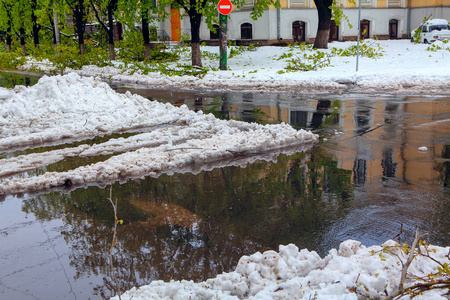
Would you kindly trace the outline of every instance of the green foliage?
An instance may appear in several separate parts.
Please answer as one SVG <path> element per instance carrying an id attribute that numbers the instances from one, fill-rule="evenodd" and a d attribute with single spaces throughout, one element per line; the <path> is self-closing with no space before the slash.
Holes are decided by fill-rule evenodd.
<path id="1" fill-rule="evenodd" d="M 439 50 L 445 50 L 450 51 L 450 47 L 446 45 L 450 44 L 449 43 L 449 40 L 444 40 L 441 42 L 445 45 L 443 46 L 442 46 L 436 43 L 434 43 L 431 45 L 427 47 L 427 51 L 436 52 Z"/>
<path id="2" fill-rule="evenodd" d="M 293 57 L 294 55 L 294 53 L 292 52 L 286 52 L 288 53 L 284 53 L 276 58 L 274 59 L 277 60 L 279 60 L 277 61 Z"/>
<path id="3" fill-rule="evenodd" d="M 152 51 L 150 56 L 151 60 L 165 62 L 175 62 L 179 60 L 180 56 L 178 52 L 176 51 L 173 52 L 165 51 L 158 49 L 154 49 L 156 50 Z"/>
<path id="4" fill-rule="evenodd" d="M 383 56 L 384 51 L 382 46 L 378 43 L 374 41 L 366 40 L 360 41 L 360 55 L 375 59 Z M 331 51 L 332 55 L 344 57 L 355 56 L 357 55 L 357 45 L 353 45 L 346 48 L 341 48 L 341 49 L 333 47 Z"/>
<path id="5" fill-rule="evenodd" d="M 117 58 L 127 61 L 142 61 L 144 58 L 144 44 L 143 37 L 141 32 L 137 30 L 129 30 L 124 33 L 123 40 L 117 43 Z"/>
<path id="6" fill-rule="evenodd" d="M 420 35 L 421 31 L 420 27 L 419 27 L 415 29 L 414 32 L 413 36 L 412 37 L 414 43 L 417 44 L 420 42 L 420 37 L 421 39 Z"/>
<path id="7" fill-rule="evenodd" d="M 348 16 L 344 14 L 342 8 L 344 7 L 340 0 L 333 0 L 333 4 L 329 7 L 332 11 L 332 18 L 334 19 L 337 26 L 340 26 L 342 21 L 346 21 L 350 29 L 354 27 L 353 26 L 350 22 Z M 355 0 L 349 0 L 349 3 L 354 4 L 356 4 Z"/>
<path id="8" fill-rule="evenodd" d="M 413 33 L 412 39 L 415 44 L 417 44 L 419 43 L 421 38 L 420 35 L 421 31 L 420 27 L 419 27 L 414 30 L 414 35 Z M 432 15 L 431 15 L 427 17 L 426 16 L 423 18 L 422 23 L 429 21 Z"/>
<path id="9" fill-rule="evenodd" d="M 303 57 L 298 56 L 287 60 L 288 64 L 286 70 L 290 72 L 301 71 L 314 71 L 318 69 L 330 66 L 330 55 L 321 51 L 317 51 L 312 54 L 308 54 L 304 53 Z"/>
<path id="10" fill-rule="evenodd" d="M 201 51 L 201 54 L 202 58 L 207 58 L 211 60 L 218 60 L 220 59 L 220 55 L 217 53 L 215 53 L 207 51 Z"/>
<path id="11" fill-rule="evenodd" d="M 18 49 L 14 52 L 8 53 L 4 52 L 0 52 L 0 69 L 7 70 L 16 70 L 25 63 L 26 59 L 26 58 L 21 55 L 21 51 L 22 50 Z"/>
<path id="12" fill-rule="evenodd" d="M 62 74 L 66 68 L 77 69 L 81 69 L 82 66 L 87 65 L 96 65 L 101 67 L 103 66 L 110 65 L 109 56 L 108 52 L 100 48 L 92 47 L 86 47 L 86 55 L 80 55 L 78 47 L 73 44 L 71 45 L 60 45 L 56 47 L 54 55 L 44 56 L 46 58 L 53 64 L 54 68 L 54 72 L 58 72 Z"/>

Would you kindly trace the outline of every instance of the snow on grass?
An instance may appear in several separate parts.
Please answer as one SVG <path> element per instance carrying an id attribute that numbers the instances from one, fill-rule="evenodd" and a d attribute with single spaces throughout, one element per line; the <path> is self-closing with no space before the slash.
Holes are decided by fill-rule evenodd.
<path id="1" fill-rule="evenodd" d="M 430 45 L 414 44 L 407 40 L 370 41 L 367 44 L 380 45 L 384 55 L 378 58 L 360 57 L 358 72 L 356 72 L 356 56 L 345 57 L 333 55 L 330 58 L 330 66 L 315 71 L 303 72 L 287 72 L 286 68 L 289 58 L 279 59 L 281 55 L 291 53 L 296 57 L 302 57 L 304 52 L 311 55 L 312 51 L 300 51 L 298 47 L 256 47 L 254 51 L 244 51 L 240 54 L 228 60 L 228 71 L 210 71 L 202 78 L 191 76 L 167 76 L 156 73 L 150 73 L 144 76 L 138 72 L 132 74 L 112 67 L 101 68 L 94 66 L 86 66 L 77 72 L 83 75 L 98 76 L 120 82 L 134 84 L 145 84 L 150 88 L 167 86 L 184 88 L 224 90 L 229 89 L 242 89 L 268 91 L 277 91 L 281 90 L 305 93 L 340 93 L 348 91 L 350 87 L 353 92 L 374 93 L 373 92 L 442 94 L 449 93 L 450 69 L 450 46 L 441 42 L 435 42 L 434 51 L 429 51 Z M 345 49 L 355 45 L 355 42 L 334 42 L 329 44 L 329 50 L 321 50 L 331 55 L 332 48 Z M 203 65 L 218 69 L 219 61 L 203 58 Z M 202 51 L 218 53 L 219 47 L 202 47 Z M 189 63 L 189 57 L 185 56 L 184 63 Z"/>
<path id="2" fill-rule="evenodd" d="M 367 248 L 357 241 L 353 240 L 348 240 L 340 244 L 339 250 L 332 249 L 326 257 L 322 258 L 315 252 L 305 249 L 299 250 L 293 243 L 286 246 L 280 245 L 278 252 L 270 250 L 263 253 L 258 252 L 252 255 L 241 257 L 234 272 L 220 274 L 203 282 L 195 283 L 191 281 L 174 281 L 170 282 L 154 281 L 147 285 L 132 289 L 121 295 L 121 299 L 145 300 L 152 299 L 301 299 L 334 300 L 378 299 L 392 294 L 397 290 L 401 276 L 402 265 L 406 262 L 407 254 L 403 252 L 402 247 L 391 240 L 380 246 L 372 246 Z M 410 276 L 406 283 L 405 287 L 418 282 L 424 282 L 417 277 L 424 277 L 439 270 L 436 261 L 444 264 L 450 262 L 448 255 L 450 247 L 444 247 L 429 246 L 426 250 L 422 245 L 421 250 L 424 254 L 428 253 L 435 261 L 423 256 L 418 255 L 413 261 L 409 269 Z M 413 299 L 446 299 L 445 290 L 434 290 L 425 292 Z M 111 298 L 117 300 L 118 296 Z"/>
<path id="3" fill-rule="evenodd" d="M 114 155 L 105 161 L 62 172 L 47 172 L 39 176 L 17 176 L 3 180 L 0 184 L 0 194 L 32 192 L 68 185 L 80 186 L 109 183 L 113 181 L 148 175 L 157 176 L 162 173 L 178 171 L 198 171 L 228 164 L 244 164 L 255 159 L 253 154 L 258 154 L 257 159 L 274 159 L 275 154 L 302 151 L 306 143 L 314 142 L 318 137 L 306 130 L 296 130 L 287 124 L 267 125 L 252 124 L 233 120 L 229 121 L 217 119 L 211 114 L 205 115 L 202 111 L 196 112 L 191 111 L 184 105 L 179 108 L 172 105 L 149 100 L 137 95 L 116 93 L 105 83 L 93 78 L 83 78 L 74 73 L 65 76 L 43 77 L 33 88 L 17 87 L 12 91 L 2 92 L 0 120 L 0 150 L 22 149 L 41 146 L 47 143 L 62 144 L 67 140 L 85 140 L 101 135 L 123 132 L 146 131 L 127 138 L 115 138 L 99 144 L 79 146 L 0 159 L 0 177 L 10 176 L 44 167 L 70 157 L 80 157 L 102 155 Z M 240 156 L 245 154 L 250 157 L 243 161 Z"/>

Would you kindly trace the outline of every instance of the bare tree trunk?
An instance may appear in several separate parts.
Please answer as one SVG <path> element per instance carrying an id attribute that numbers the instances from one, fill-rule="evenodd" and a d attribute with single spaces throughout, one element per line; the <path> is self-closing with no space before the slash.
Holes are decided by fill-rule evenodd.
<path id="1" fill-rule="evenodd" d="M 201 14 L 199 14 L 196 10 L 191 8 L 188 13 L 190 18 L 191 30 L 191 41 L 192 65 L 195 66 L 202 66 L 201 56 L 200 49 L 200 36 Z"/>
<path id="2" fill-rule="evenodd" d="M 83 44 L 79 44 L 79 46 L 80 54 L 83 55 L 85 54 L 85 47 L 84 42 Z"/>
<path id="3" fill-rule="evenodd" d="M 12 43 L 11 28 L 8 28 L 7 30 L 6 39 L 7 49 L 7 53 L 10 53 L 12 49 Z"/>
<path id="4" fill-rule="evenodd" d="M 19 36 L 19 38 L 22 51 L 22 55 L 25 56 L 27 54 L 26 49 L 25 33 L 25 29 L 23 27 L 19 29 L 20 38 Z"/>
<path id="5" fill-rule="evenodd" d="M 197 43 L 192 42 L 191 45 L 192 61 L 192 65 L 195 66 L 202 66 L 201 56 L 200 47 L 200 43 L 197 42 Z"/>
<path id="6" fill-rule="evenodd" d="M 114 61 L 116 59 L 115 50 L 115 45 L 113 44 L 109 44 L 109 56 L 111 61 Z"/>
<path id="7" fill-rule="evenodd" d="M 151 54 L 150 37 L 148 19 L 149 12 L 148 8 L 144 10 L 143 10 L 141 14 L 142 29 L 142 32 L 144 44 L 144 59 L 148 59 L 149 58 Z"/>
<path id="8" fill-rule="evenodd" d="M 114 3 L 117 3 L 113 1 L 111 1 L 107 8 L 109 31 L 108 30 L 109 46 L 109 56 L 111 61 L 113 61 L 116 59 L 115 52 L 114 33 L 114 22 L 113 15 Z"/>
<path id="9" fill-rule="evenodd" d="M 37 11 L 37 0 L 32 0 L 31 3 L 32 10 L 31 15 L 32 22 L 33 26 L 32 29 L 33 35 L 33 39 L 35 48 L 39 49 L 39 43 L 40 45 L 39 36 L 40 26 L 37 22 L 36 9 Z"/>
<path id="10" fill-rule="evenodd" d="M 149 60 L 151 56 L 151 45 L 149 44 L 145 44 L 144 47 L 144 59 L 145 59 Z"/>
<path id="11" fill-rule="evenodd" d="M 332 0 L 314 0 L 317 8 L 318 14 L 318 18 L 319 22 L 318 25 L 318 29 L 313 47 L 317 49 L 328 49 L 328 44 L 329 36 L 332 13 L 331 9 L 329 8 L 332 4 Z"/>

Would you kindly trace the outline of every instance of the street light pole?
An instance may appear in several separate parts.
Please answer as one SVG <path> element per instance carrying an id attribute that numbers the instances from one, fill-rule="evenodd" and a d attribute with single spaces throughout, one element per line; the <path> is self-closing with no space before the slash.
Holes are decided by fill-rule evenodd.
<path id="1" fill-rule="evenodd" d="M 358 72 L 359 59 L 360 49 L 359 44 L 360 46 L 360 39 L 361 27 L 360 29 L 361 23 L 361 0 L 359 0 L 358 20 L 358 25 L 357 42 L 357 49 L 356 66 L 356 72 Z"/>

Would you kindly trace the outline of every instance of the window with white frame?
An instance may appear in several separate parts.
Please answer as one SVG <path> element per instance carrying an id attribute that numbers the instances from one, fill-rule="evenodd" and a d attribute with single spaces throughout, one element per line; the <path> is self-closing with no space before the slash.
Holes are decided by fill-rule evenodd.
<path id="1" fill-rule="evenodd" d="M 307 0 L 291 0 L 289 1 L 290 5 L 290 8 L 306 8 L 307 6 Z"/>
<path id="2" fill-rule="evenodd" d="M 399 0 L 387 0 L 387 7 L 390 8 L 397 8 L 402 7 L 402 3 L 401 2 L 403 1 Z"/>
<path id="3" fill-rule="evenodd" d="M 361 0 L 361 7 L 365 7 L 372 6 L 372 0 Z"/>
<path id="4" fill-rule="evenodd" d="M 254 6 L 255 0 L 245 0 L 245 2 L 243 6 L 242 5 L 241 10 L 248 10 L 253 8 Z"/>

